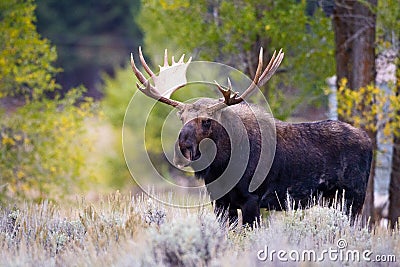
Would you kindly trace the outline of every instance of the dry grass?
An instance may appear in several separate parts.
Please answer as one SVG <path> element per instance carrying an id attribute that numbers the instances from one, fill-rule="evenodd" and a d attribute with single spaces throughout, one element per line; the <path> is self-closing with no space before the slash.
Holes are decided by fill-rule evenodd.
<path id="1" fill-rule="evenodd" d="M 210 206 L 194 209 L 181 209 L 165 206 L 145 196 L 133 197 L 116 193 L 95 204 L 82 200 L 73 208 L 60 207 L 44 201 L 41 205 L 27 204 L 16 207 L 2 207 L 0 211 L 0 266 L 233 266 L 264 266 L 268 265 L 281 266 L 317 266 L 322 262 L 280 262 L 275 254 L 274 260 L 260 261 L 257 257 L 258 251 L 262 249 L 292 251 L 315 250 L 318 256 L 324 249 L 337 248 L 338 239 L 345 239 L 347 243 L 346 250 L 373 251 L 372 258 L 376 255 L 395 255 L 400 263 L 400 232 L 377 227 L 371 231 L 357 224 L 351 225 L 347 216 L 341 212 L 341 208 L 315 206 L 306 210 L 291 210 L 287 212 L 272 212 L 264 219 L 261 226 L 253 230 L 246 228 L 228 229 L 219 223 Z M 327 259 L 323 262 L 324 266 L 356 265 L 361 266 L 394 266 L 399 263 L 385 263 L 334 261 Z"/>

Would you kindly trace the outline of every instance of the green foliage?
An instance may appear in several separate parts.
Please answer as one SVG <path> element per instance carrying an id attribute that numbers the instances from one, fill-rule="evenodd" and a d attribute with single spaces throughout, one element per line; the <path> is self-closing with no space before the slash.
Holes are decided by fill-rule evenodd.
<path id="1" fill-rule="evenodd" d="M 378 1 L 377 14 L 377 22 L 376 31 L 378 48 L 379 50 L 386 49 L 390 47 L 399 47 L 400 43 L 400 5 L 398 0 L 386 0 L 384 1 Z"/>
<path id="2" fill-rule="evenodd" d="M 59 200 L 64 195 L 82 187 L 85 179 L 90 178 L 88 166 L 85 166 L 86 160 L 89 156 L 90 140 L 84 137 L 85 127 L 85 120 L 94 114 L 93 106 L 91 100 L 86 98 L 84 102 L 77 103 L 82 93 L 81 89 L 72 90 L 62 99 L 35 101 L 30 102 L 18 109 L 15 113 L 4 116 L 0 124 L 0 171 L 1 185 L 0 200 L 11 198 L 15 200 L 28 199 L 40 200 L 47 196 Z"/>
<path id="3" fill-rule="evenodd" d="M 294 106 L 303 101 L 312 102 L 322 95 L 322 89 L 325 85 L 325 78 L 334 74 L 333 39 L 333 32 L 330 25 L 330 19 L 324 16 L 323 12 L 319 10 L 311 17 L 307 16 L 305 12 L 306 1 L 261 1 L 257 0 L 247 1 L 220 1 L 216 2 L 183 0 L 176 1 L 151 0 L 153 1 L 142 1 L 142 10 L 138 21 L 145 33 L 146 51 L 152 55 L 160 54 L 164 47 L 168 47 L 172 52 L 186 52 L 190 51 L 200 60 L 209 60 L 227 64 L 244 71 L 249 75 L 253 76 L 252 66 L 257 59 L 259 45 L 267 49 L 267 54 L 272 55 L 272 51 L 282 47 L 286 54 L 281 68 L 286 71 L 279 76 L 279 82 L 272 81 L 266 94 L 274 112 L 280 117 L 284 117 L 293 111 Z M 283 87 L 297 88 L 296 93 L 287 94 L 285 98 L 279 96 L 279 90 Z M 155 57 L 154 62 L 161 62 L 160 57 Z"/>
<path id="4" fill-rule="evenodd" d="M 103 77 L 104 83 L 103 90 L 104 96 L 101 105 L 105 117 L 108 123 L 110 123 L 113 129 L 112 143 L 110 150 L 113 152 L 104 155 L 105 161 L 105 171 L 109 173 L 105 176 L 111 178 L 108 183 L 113 186 L 121 187 L 126 184 L 127 181 L 131 180 L 131 177 L 125 162 L 123 154 L 122 141 L 122 130 L 126 109 L 132 96 L 136 90 L 134 74 L 130 68 L 127 68 L 116 70 L 114 78 L 106 75 Z"/>
<path id="5" fill-rule="evenodd" d="M 104 97 L 101 103 L 104 114 L 109 121 L 114 127 L 121 128 L 124 120 L 126 109 L 128 105 L 131 98 L 136 91 L 135 78 L 131 68 L 127 68 L 121 69 L 116 69 L 114 77 L 108 75 L 104 75 L 103 78 L 104 81 L 103 90 Z"/>
<path id="6" fill-rule="evenodd" d="M 23 1 L 15 0 L 6 0 L 0 2 L 0 19 L 1 23 L 0 40 L 0 98 L 6 96 L 25 96 L 34 99 L 42 97 L 43 93 L 52 91 L 57 88 L 54 78 L 54 74 L 60 70 L 52 66 L 57 57 L 55 48 L 51 46 L 48 40 L 42 38 L 36 31 L 34 11 L 35 7 L 32 0 Z"/>
<path id="7" fill-rule="evenodd" d="M 57 199 L 61 199 L 63 195 L 83 186 L 83 176 L 89 177 L 89 169 L 86 165 L 90 141 L 84 138 L 85 126 L 85 120 L 94 114 L 94 106 L 91 100 L 82 98 L 83 88 L 74 89 L 62 98 L 54 90 L 60 87 L 55 82 L 54 76 L 59 70 L 51 66 L 56 59 L 56 50 L 36 32 L 34 11 L 36 6 L 30 1 L 7 0 L 0 3 L 0 17 L 2 24 L 0 35 L 0 95 L 8 100 L 14 97 L 24 97 L 24 106 L 18 108 L 14 111 L 9 110 L 1 111 L 0 136 L 0 203 L 11 199 L 16 201 L 26 199 L 40 200 L 45 197 Z M 51 91 L 55 99 L 48 99 L 47 95 Z"/>

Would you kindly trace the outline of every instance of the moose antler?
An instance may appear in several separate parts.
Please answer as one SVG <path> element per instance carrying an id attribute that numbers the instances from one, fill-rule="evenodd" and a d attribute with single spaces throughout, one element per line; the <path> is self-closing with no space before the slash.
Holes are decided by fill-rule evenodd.
<path id="1" fill-rule="evenodd" d="M 263 61 L 263 48 L 260 48 L 259 59 L 257 69 L 253 80 L 249 87 L 248 87 L 240 96 L 238 92 L 233 92 L 231 83 L 228 77 L 228 88 L 226 89 L 224 88 L 215 81 L 218 89 L 222 94 L 224 98 L 224 102 L 217 103 L 216 105 L 210 107 L 210 111 L 216 111 L 225 107 L 228 106 L 237 104 L 243 101 L 249 95 L 253 92 L 255 88 L 263 86 L 273 75 L 283 60 L 284 54 L 281 48 L 276 56 L 276 51 L 275 50 L 270 61 L 264 71 L 262 73 Z"/>
<path id="2" fill-rule="evenodd" d="M 165 50 L 164 61 L 164 65 L 160 67 L 160 72 L 158 76 L 154 74 L 147 64 L 145 60 L 140 46 L 139 48 L 139 57 L 143 67 L 146 72 L 150 75 L 150 79 L 147 79 L 144 75 L 136 66 L 134 60 L 132 52 L 131 55 L 131 66 L 134 73 L 137 78 L 141 84 L 136 83 L 137 88 L 146 95 L 156 100 L 172 106 L 178 109 L 182 109 L 186 105 L 176 100 L 170 99 L 170 96 L 173 92 L 186 85 L 186 78 L 184 78 L 184 81 L 178 81 L 174 86 L 173 90 L 164 95 L 162 95 L 157 87 L 163 86 L 165 82 L 162 75 L 164 73 L 169 69 L 177 66 L 176 70 L 184 72 L 180 74 L 184 77 L 187 67 L 191 60 L 191 58 L 189 58 L 188 62 L 184 63 L 184 55 L 180 58 L 178 62 L 174 62 L 174 57 L 172 57 L 172 63 L 170 66 L 168 63 L 168 58 L 167 49 Z M 152 78 L 156 86 L 153 86 L 150 82 Z M 182 66 L 182 68 L 178 67 Z"/>

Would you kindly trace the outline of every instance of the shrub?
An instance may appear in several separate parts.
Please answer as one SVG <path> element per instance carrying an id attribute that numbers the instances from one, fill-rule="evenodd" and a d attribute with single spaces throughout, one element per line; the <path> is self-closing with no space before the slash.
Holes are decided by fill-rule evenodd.
<path id="1" fill-rule="evenodd" d="M 187 217 L 184 219 L 179 216 L 172 218 L 171 222 L 163 224 L 158 228 L 152 228 L 149 235 L 150 239 L 148 244 L 154 259 L 157 265 L 162 264 L 168 266 L 206 266 L 211 265 L 212 261 L 218 259 L 226 251 L 227 247 L 226 233 L 220 227 L 214 215 L 208 213 L 204 214 L 201 213 L 197 214 L 187 214 Z"/>
<path id="2" fill-rule="evenodd" d="M 347 121 L 357 127 L 361 127 L 373 133 L 383 129 L 384 136 L 389 136 L 393 134 L 397 136 L 400 135 L 400 117 L 399 113 L 400 109 L 400 95 L 396 93 L 396 88 L 395 84 L 389 84 L 389 90 L 387 91 L 376 86 L 370 85 L 354 90 L 347 87 L 347 79 L 341 79 L 338 90 L 338 114 Z M 377 120 L 380 122 L 377 124 Z"/>
<path id="3" fill-rule="evenodd" d="M 62 99 L 33 101 L 28 103 L 3 119 L 0 125 L 0 200 L 4 201 L 11 198 L 15 200 L 28 199 L 39 200 L 45 198 L 59 199 L 65 194 L 83 187 L 84 182 L 83 175 L 85 179 L 90 178 L 87 172 L 84 172 L 86 158 L 89 157 L 90 140 L 84 137 L 86 119 L 94 114 L 94 106 L 90 99 L 83 102 L 78 103 L 82 93 L 81 89 L 72 90 Z"/>
<path id="4" fill-rule="evenodd" d="M 55 47 L 51 46 L 49 41 L 43 38 L 37 33 L 35 24 L 36 18 L 34 13 L 35 7 L 32 0 L 23 1 L 13 0 L 0 1 L 0 18 L 1 22 L 0 41 L 0 98 L 3 96 L 24 96 L 33 99 L 41 98 L 45 92 L 50 92 L 55 90 L 58 86 L 55 82 L 54 75 L 61 70 L 52 66 L 57 57 Z"/>

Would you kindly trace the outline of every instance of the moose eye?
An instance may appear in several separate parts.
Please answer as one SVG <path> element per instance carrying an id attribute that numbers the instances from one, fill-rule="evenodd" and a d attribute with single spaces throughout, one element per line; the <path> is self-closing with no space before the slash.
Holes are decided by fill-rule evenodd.
<path id="1" fill-rule="evenodd" d="M 207 128 L 208 129 L 211 125 L 211 119 L 206 119 L 202 120 L 202 126 L 203 128 Z"/>

